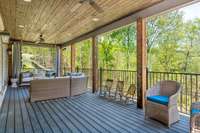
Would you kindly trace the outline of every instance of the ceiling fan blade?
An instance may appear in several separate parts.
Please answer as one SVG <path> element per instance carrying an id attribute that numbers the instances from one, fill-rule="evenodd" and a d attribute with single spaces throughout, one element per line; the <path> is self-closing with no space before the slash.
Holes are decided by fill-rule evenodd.
<path id="1" fill-rule="evenodd" d="M 40 40 L 35 41 L 35 44 L 39 44 L 40 42 Z"/>
<path id="2" fill-rule="evenodd" d="M 79 0 L 79 4 L 80 2 L 81 4 L 87 1 L 88 0 Z"/>
<path id="3" fill-rule="evenodd" d="M 99 13 L 105 12 L 103 10 L 95 1 L 94 1 L 92 0 L 88 3 Z"/>

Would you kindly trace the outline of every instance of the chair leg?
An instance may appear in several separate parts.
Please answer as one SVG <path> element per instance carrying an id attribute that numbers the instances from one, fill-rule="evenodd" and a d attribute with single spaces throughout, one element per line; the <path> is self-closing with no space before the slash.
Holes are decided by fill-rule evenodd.
<path id="1" fill-rule="evenodd" d="M 117 98 L 117 90 L 115 93 L 115 101 Z"/>
<path id="2" fill-rule="evenodd" d="M 104 97 L 106 97 L 106 93 L 108 92 L 104 91 L 103 94 Z"/>
<path id="3" fill-rule="evenodd" d="M 120 101 L 122 101 L 122 96 L 120 94 Z"/>
<path id="4" fill-rule="evenodd" d="M 125 103 L 128 104 L 128 98 L 126 97 Z"/>
<path id="5" fill-rule="evenodd" d="M 172 126 L 168 123 L 167 127 L 168 125 L 168 129 L 169 128 Z"/>

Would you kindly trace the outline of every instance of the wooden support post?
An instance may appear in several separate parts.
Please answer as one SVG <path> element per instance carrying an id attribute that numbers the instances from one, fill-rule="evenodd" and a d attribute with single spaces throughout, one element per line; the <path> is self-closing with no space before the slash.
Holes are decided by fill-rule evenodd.
<path id="1" fill-rule="evenodd" d="M 75 61 L 76 53 L 75 44 L 72 44 L 71 47 L 71 72 L 75 72 Z"/>
<path id="2" fill-rule="evenodd" d="M 60 46 L 60 76 L 63 76 L 64 74 L 64 63 L 63 65 L 64 61 L 64 59 L 63 55 L 64 57 L 63 52 L 63 50 Z"/>
<path id="3" fill-rule="evenodd" d="M 137 107 L 139 108 L 143 108 L 144 106 L 145 101 L 146 85 L 146 78 L 147 80 L 146 74 L 147 58 L 146 53 L 147 55 L 146 37 L 146 25 L 145 20 L 144 18 L 141 18 L 137 19 Z"/>
<path id="4" fill-rule="evenodd" d="M 61 76 L 61 72 L 60 74 L 61 70 L 61 48 L 62 47 L 58 46 L 56 48 L 56 76 L 60 77 Z"/>
<path id="5" fill-rule="evenodd" d="M 12 59 L 12 44 L 9 44 L 8 47 L 7 51 L 8 53 L 8 83 L 10 86 L 11 82 L 12 81 L 10 81 L 13 76 L 12 73 L 13 69 L 12 71 L 13 68 L 11 67 L 13 66 L 12 63 L 13 62 Z"/>
<path id="6" fill-rule="evenodd" d="M 98 44 L 97 37 L 95 36 L 93 37 L 92 38 L 92 92 L 95 93 L 97 91 L 98 87 Z"/>

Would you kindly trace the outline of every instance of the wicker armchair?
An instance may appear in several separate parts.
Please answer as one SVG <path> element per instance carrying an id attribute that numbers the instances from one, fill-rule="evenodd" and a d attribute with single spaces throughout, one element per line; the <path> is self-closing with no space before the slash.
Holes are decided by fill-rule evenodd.
<path id="1" fill-rule="evenodd" d="M 150 117 L 148 118 L 153 118 L 165 124 L 169 127 L 170 127 L 170 125 L 178 121 L 179 121 L 180 118 L 177 106 L 177 103 L 178 95 L 181 89 L 181 85 L 178 82 L 174 81 L 161 81 L 151 88 L 147 90 L 145 102 L 145 118 Z"/>
<path id="2" fill-rule="evenodd" d="M 117 81 L 116 89 L 115 94 L 115 98 L 116 100 L 118 95 L 120 98 L 120 102 L 122 99 L 124 86 L 124 81 Z"/>
<path id="3" fill-rule="evenodd" d="M 191 107 L 190 120 L 190 133 L 196 133 L 200 132 L 200 102 L 195 102 L 197 103 L 193 103 Z"/>
<path id="4" fill-rule="evenodd" d="M 107 92 L 110 98 L 111 88 L 112 90 L 113 80 L 111 79 L 107 79 L 104 86 L 103 86 L 101 94 L 102 92 L 104 97 L 107 96 Z"/>
<path id="5" fill-rule="evenodd" d="M 131 99 L 133 101 L 134 96 L 136 91 L 136 87 L 135 84 L 131 84 L 129 87 L 128 91 L 124 94 L 125 100 L 126 105 Z"/>

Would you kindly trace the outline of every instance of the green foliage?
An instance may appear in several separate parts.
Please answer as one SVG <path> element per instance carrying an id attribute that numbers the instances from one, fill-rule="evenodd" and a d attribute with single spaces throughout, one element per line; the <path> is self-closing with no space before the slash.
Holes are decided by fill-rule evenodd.
<path id="1" fill-rule="evenodd" d="M 76 67 L 81 68 L 90 68 L 91 66 L 91 53 L 92 55 L 91 50 L 92 50 L 91 47 L 91 40 L 87 40 L 83 41 L 79 43 L 78 43 L 75 45 L 76 49 Z"/>
<path id="2" fill-rule="evenodd" d="M 199 53 L 200 45 L 200 23 L 199 19 L 197 19 L 190 21 L 185 22 L 183 19 L 183 13 L 179 11 L 175 11 L 170 13 L 159 16 L 156 16 L 148 19 L 148 38 L 147 42 L 148 50 L 148 66 L 150 70 L 157 71 L 180 72 L 194 72 L 199 73 L 200 69 L 198 69 L 198 63 L 194 62 L 200 59 L 198 53 Z"/>
<path id="3" fill-rule="evenodd" d="M 133 25 L 130 25 L 114 31 L 110 33 L 105 34 L 99 37 L 100 38 L 99 45 L 99 52 L 100 58 L 99 62 L 100 66 L 104 68 L 115 69 L 135 69 L 136 57 L 135 59 L 136 47 L 136 29 L 135 24 L 131 24 Z"/>
<path id="4" fill-rule="evenodd" d="M 64 48 L 62 52 L 64 58 L 62 59 L 63 63 L 62 62 L 63 67 L 62 65 L 63 69 L 66 69 L 64 71 L 70 70 L 71 65 L 70 67 L 71 59 L 71 47 L 67 46 L 69 47 Z"/>

